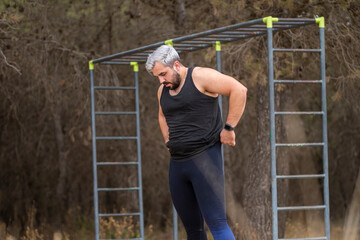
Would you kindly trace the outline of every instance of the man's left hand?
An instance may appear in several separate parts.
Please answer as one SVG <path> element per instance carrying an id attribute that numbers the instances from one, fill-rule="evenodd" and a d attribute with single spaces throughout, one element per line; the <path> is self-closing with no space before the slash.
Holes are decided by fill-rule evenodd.
<path id="1" fill-rule="evenodd" d="M 236 142 L 235 141 L 235 133 L 234 131 L 230 131 L 223 129 L 221 133 L 220 134 L 220 140 L 222 144 L 226 144 L 230 146 L 235 146 Z"/>

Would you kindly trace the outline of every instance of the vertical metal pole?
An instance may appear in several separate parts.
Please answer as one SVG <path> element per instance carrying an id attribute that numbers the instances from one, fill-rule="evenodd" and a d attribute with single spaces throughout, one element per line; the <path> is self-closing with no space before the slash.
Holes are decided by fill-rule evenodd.
<path id="1" fill-rule="evenodd" d="M 216 49 L 216 67 L 217 71 L 221 72 L 222 71 L 221 66 L 221 43 L 220 41 L 216 41 L 216 45 L 215 43 Z M 221 116 L 222 114 L 222 95 L 219 95 L 218 100 L 220 108 Z"/>
<path id="2" fill-rule="evenodd" d="M 325 231 L 327 239 L 330 240 L 330 225 L 329 218 L 330 220 L 329 205 L 329 191 L 328 168 L 328 149 L 327 126 L 327 115 L 326 92 L 326 83 L 325 60 L 325 38 L 324 27 L 319 27 L 320 35 L 320 41 L 321 55 L 320 59 L 321 63 L 321 74 L 322 86 L 321 90 L 322 94 L 322 109 L 323 115 L 322 124 L 323 140 L 324 144 L 323 149 L 323 170 L 325 175 L 324 180 L 324 196 L 325 210 L 324 215 L 325 227 Z"/>
<path id="3" fill-rule="evenodd" d="M 178 217 L 177 212 L 173 204 L 173 240 L 178 240 Z M 165 45 L 168 45 L 173 47 L 173 44 L 172 39 L 168 39 L 170 40 L 165 41 Z"/>
<path id="4" fill-rule="evenodd" d="M 136 124 L 137 144 L 137 148 L 138 170 L 138 184 L 139 188 L 138 195 L 139 199 L 140 221 L 140 238 L 145 239 L 144 234 L 144 226 L 143 205 L 142 184 L 141 154 L 141 148 L 140 127 L 140 122 L 139 101 L 139 92 L 138 75 L 139 67 L 137 62 L 132 62 L 131 64 L 133 67 L 134 72 L 135 88 L 135 96 L 136 118 Z"/>
<path id="5" fill-rule="evenodd" d="M 178 218 L 176 210 L 173 204 L 173 240 L 178 240 Z"/>
<path id="6" fill-rule="evenodd" d="M 216 49 L 216 67 L 217 71 L 221 72 L 222 71 L 221 58 L 221 43 L 220 41 L 216 41 L 215 45 Z M 224 154 L 224 147 L 225 146 L 221 145 L 222 164 L 222 168 L 224 173 L 224 190 L 225 188 L 225 170 L 224 161 L 225 163 Z M 221 117 L 223 117 L 222 100 L 222 95 L 219 95 L 218 97 L 218 101 L 220 109 Z M 225 206 L 226 208 L 226 203 Z M 225 192 L 224 193 L 225 195 Z"/>
<path id="7" fill-rule="evenodd" d="M 89 63 L 90 77 L 90 84 L 91 110 L 92 132 L 92 150 L 93 172 L 93 177 L 94 199 L 94 204 L 95 226 L 95 240 L 99 240 L 99 221 L 98 200 L 98 196 L 97 175 L 97 164 L 96 143 L 96 138 L 95 117 L 95 109 L 94 82 L 94 65 L 91 60 Z"/>
<path id="8" fill-rule="evenodd" d="M 269 89 L 269 93 L 270 115 L 270 136 L 271 158 L 271 164 L 272 196 L 272 220 L 273 240 L 278 240 L 278 223 L 277 200 L 277 189 L 276 166 L 276 149 L 275 144 L 276 138 L 275 131 L 274 96 L 274 83 L 273 60 L 273 33 L 272 24 L 268 24 L 267 29 L 268 58 L 268 67 Z M 268 19 L 268 21 L 272 21 L 272 19 Z"/>

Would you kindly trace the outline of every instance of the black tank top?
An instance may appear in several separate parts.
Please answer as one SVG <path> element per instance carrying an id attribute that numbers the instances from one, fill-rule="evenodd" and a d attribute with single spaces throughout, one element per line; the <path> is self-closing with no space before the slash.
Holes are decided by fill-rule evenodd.
<path id="1" fill-rule="evenodd" d="M 171 96 L 168 88 L 164 86 L 162 92 L 160 100 L 161 107 L 169 129 L 169 141 L 167 145 L 170 150 L 171 158 L 175 160 L 179 160 L 191 157 L 202 152 L 219 141 L 222 128 L 222 122 L 220 110 L 217 97 L 212 97 L 204 94 L 199 91 L 194 84 L 192 77 L 192 72 L 194 68 L 193 67 L 188 69 L 188 71 L 184 85 L 178 94 L 174 96 Z"/>

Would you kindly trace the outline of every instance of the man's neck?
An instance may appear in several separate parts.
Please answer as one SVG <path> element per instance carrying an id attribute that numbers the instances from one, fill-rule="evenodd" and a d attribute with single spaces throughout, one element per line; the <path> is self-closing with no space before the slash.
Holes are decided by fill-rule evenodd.
<path id="1" fill-rule="evenodd" d="M 186 67 L 181 65 L 180 70 L 180 76 L 182 82 L 186 77 L 187 73 L 187 68 Z"/>

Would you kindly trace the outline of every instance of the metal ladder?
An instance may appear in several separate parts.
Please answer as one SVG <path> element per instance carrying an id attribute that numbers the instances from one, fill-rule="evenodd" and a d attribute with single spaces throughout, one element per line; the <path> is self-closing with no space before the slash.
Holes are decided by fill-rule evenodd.
<path id="1" fill-rule="evenodd" d="M 270 114 L 270 136 L 271 158 L 272 199 L 273 240 L 278 240 L 278 211 L 301 210 L 324 210 L 325 236 L 302 238 L 296 238 L 294 239 L 313 240 L 319 240 L 321 239 L 330 240 L 329 204 L 328 166 L 328 151 L 327 128 L 326 95 L 325 62 L 325 50 L 324 21 L 323 17 L 314 19 L 314 23 L 319 23 L 320 41 L 320 49 L 279 49 L 273 48 L 273 31 L 272 22 L 277 22 L 286 21 L 285 19 L 268 17 L 263 20 L 267 25 L 268 60 L 269 82 Z M 321 80 L 274 80 L 273 57 L 273 52 L 315 52 L 320 54 Z M 276 149 L 279 147 L 302 147 L 305 146 L 322 146 L 323 152 L 323 174 L 293 175 L 277 175 L 276 168 Z M 276 143 L 275 118 L 276 115 L 322 115 L 322 142 L 316 143 Z M 274 95 L 274 88 L 275 84 L 296 84 L 298 83 L 321 84 L 321 111 L 288 112 L 275 110 Z M 277 179 L 303 179 L 306 178 L 319 178 L 324 180 L 323 193 L 324 205 L 306 206 L 296 206 L 278 207 L 277 194 Z M 284 240 L 291 240 L 289 239 L 281 239 Z"/>
<path id="2" fill-rule="evenodd" d="M 107 240 L 105 239 L 100 239 L 99 222 L 100 217 L 112 217 L 139 216 L 139 226 L 140 238 L 130 238 L 136 240 L 144 240 L 144 222 L 143 207 L 142 186 L 141 163 L 140 127 L 139 104 L 138 75 L 139 68 L 137 62 L 131 62 L 130 65 L 133 66 L 134 76 L 134 86 L 129 87 L 111 86 L 94 86 L 94 65 L 92 61 L 89 62 L 90 78 L 91 108 L 92 130 L 92 150 L 94 190 L 94 201 L 95 223 L 95 240 Z M 98 166 L 104 166 L 104 165 L 108 166 L 133 165 L 137 166 L 138 182 L 138 186 L 127 188 L 116 187 L 118 188 L 98 188 L 98 177 L 97 170 Z M 97 157 L 96 142 L 101 140 L 136 140 L 137 146 L 137 161 L 133 162 L 98 162 Z M 119 112 L 99 112 L 95 110 L 95 90 L 135 90 L 135 111 Z M 99 192 L 113 192 L 115 191 L 138 191 L 139 205 L 139 212 L 131 213 L 99 213 L 99 201 L 98 196 Z M 136 115 L 136 136 L 125 137 L 121 136 L 96 136 L 96 125 L 95 116 L 97 115 Z"/>

